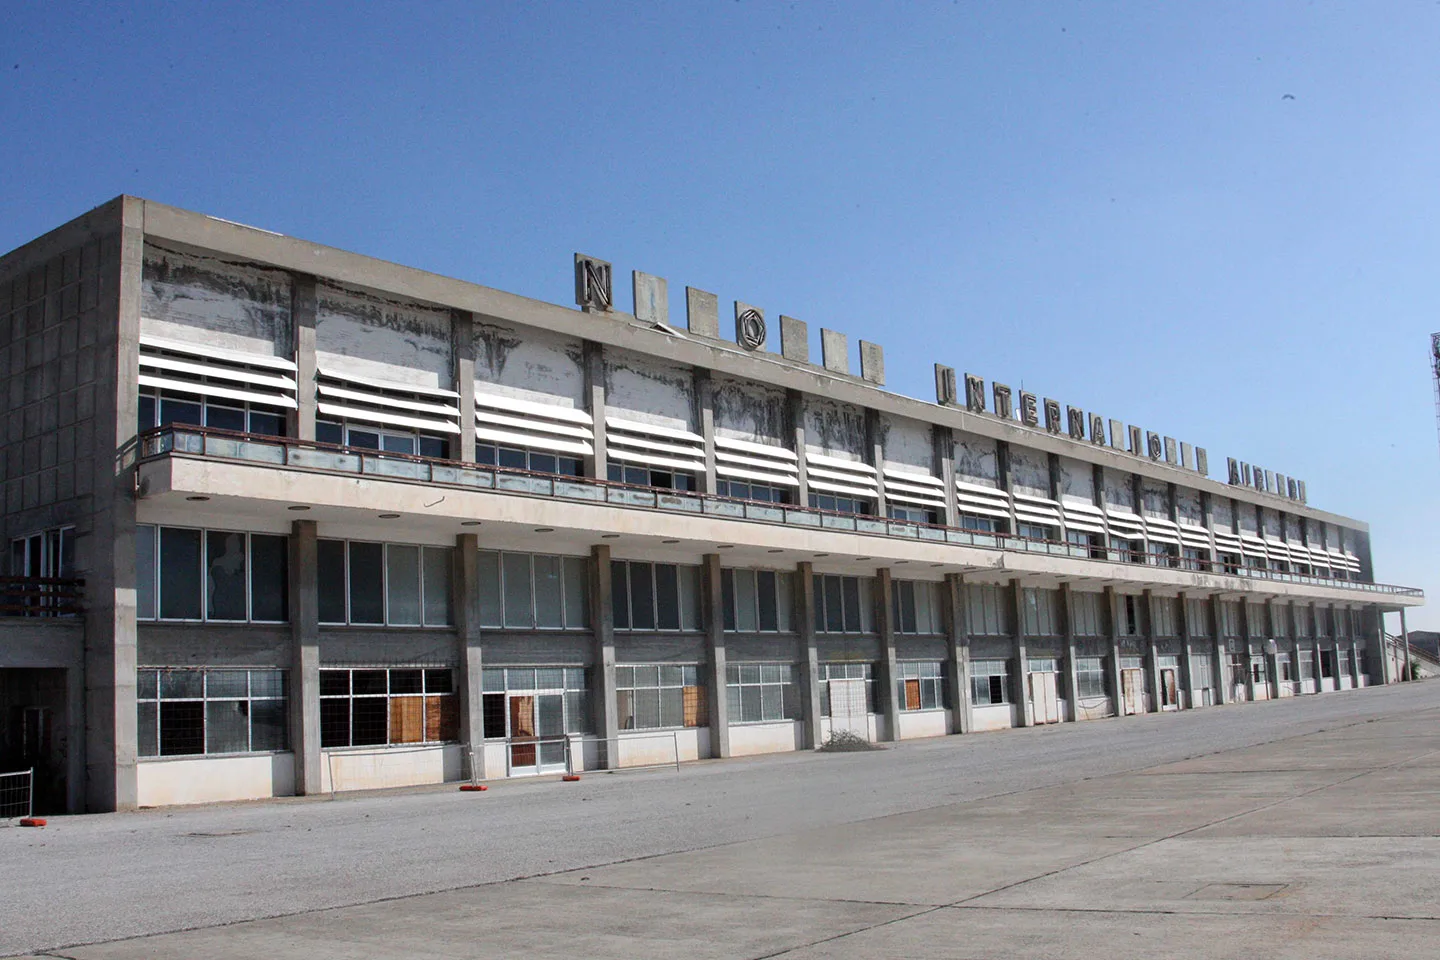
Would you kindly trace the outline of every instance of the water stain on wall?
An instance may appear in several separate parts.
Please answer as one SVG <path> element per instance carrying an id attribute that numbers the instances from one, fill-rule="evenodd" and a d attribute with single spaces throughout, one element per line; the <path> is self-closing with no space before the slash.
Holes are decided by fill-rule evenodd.
<path id="1" fill-rule="evenodd" d="M 955 469 L 958 478 L 965 482 L 998 489 L 998 458 L 996 442 L 994 439 L 964 434 L 957 434 L 955 445 Z"/>
<path id="2" fill-rule="evenodd" d="M 474 328 L 475 377 L 478 391 L 580 409 L 586 407 L 583 345 L 579 340 L 544 331 L 476 321 Z"/>
<path id="3" fill-rule="evenodd" d="M 785 390 L 751 382 L 718 376 L 713 379 L 712 401 L 715 429 L 718 436 L 783 447 L 789 447 L 786 437 L 786 414 L 787 396 Z"/>
<path id="4" fill-rule="evenodd" d="M 317 286 L 316 351 L 320 364 L 333 372 L 443 389 L 453 388 L 453 368 L 449 313 L 423 304 L 380 296 L 366 291 L 323 282 Z"/>
<path id="5" fill-rule="evenodd" d="M 292 354 L 291 278 L 283 271 L 270 271 L 220 257 L 147 243 L 143 252 L 141 304 L 143 332 L 171 339 L 272 356 L 288 357 Z"/>
<path id="6" fill-rule="evenodd" d="M 694 379 L 690 368 L 645 358 L 627 351 L 607 350 L 605 358 L 606 407 L 619 417 L 693 432 L 696 422 Z"/>
<path id="7" fill-rule="evenodd" d="M 804 406 L 804 421 L 807 449 L 825 456 L 865 462 L 866 431 L 865 414 L 862 409 L 849 404 L 820 397 L 807 396 Z"/>

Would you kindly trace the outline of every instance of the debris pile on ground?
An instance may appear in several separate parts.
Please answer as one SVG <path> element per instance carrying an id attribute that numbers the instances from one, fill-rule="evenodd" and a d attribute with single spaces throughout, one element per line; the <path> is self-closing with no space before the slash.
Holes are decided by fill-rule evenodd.
<path id="1" fill-rule="evenodd" d="M 818 749 L 822 752 L 852 752 L 876 750 L 880 750 L 885 748 L 851 731 L 842 730 L 834 732 Z"/>

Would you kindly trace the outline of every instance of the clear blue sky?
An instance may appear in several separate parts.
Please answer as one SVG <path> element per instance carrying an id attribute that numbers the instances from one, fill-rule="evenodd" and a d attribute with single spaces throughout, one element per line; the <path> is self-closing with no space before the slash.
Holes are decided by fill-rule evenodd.
<path id="1" fill-rule="evenodd" d="M 1438 604 L 1410 622 L 1440 629 L 1440 573 L 1435 566 L 1440 466 L 1426 339 L 1440 324 L 1440 6 L 1435 3 L 745 3 L 274 5 L 9 3 L 0 18 L 0 249 L 9 249 L 123 191 L 564 304 L 572 297 L 569 257 L 577 249 L 669 278 L 678 318 L 686 283 L 885 345 L 890 388 L 929 399 L 936 360 L 1207 447 L 1215 475 L 1230 455 L 1308 480 L 1311 503 L 1372 523 L 1378 579 L 1423 586 Z"/>

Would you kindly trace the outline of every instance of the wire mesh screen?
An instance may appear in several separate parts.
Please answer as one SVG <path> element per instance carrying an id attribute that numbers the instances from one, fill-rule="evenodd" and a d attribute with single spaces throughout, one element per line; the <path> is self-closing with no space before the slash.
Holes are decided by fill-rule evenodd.
<path id="1" fill-rule="evenodd" d="M 10 773 L 0 773 L 0 819 L 22 818 L 31 816 L 33 770 Z"/>

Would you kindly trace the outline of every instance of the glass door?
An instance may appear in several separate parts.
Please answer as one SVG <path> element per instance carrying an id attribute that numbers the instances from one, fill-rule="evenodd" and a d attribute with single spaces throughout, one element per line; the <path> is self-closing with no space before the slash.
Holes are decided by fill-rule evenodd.
<path id="1" fill-rule="evenodd" d="M 510 775 L 534 774 L 538 772 L 537 742 L 535 718 L 536 697 L 529 695 L 511 695 L 508 700 L 509 725 L 510 729 L 509 746 Z"/>
<path id="2" fill-rule="evenodd" d="M 538 717 L 538 730 L 540 739 L 538 755 L 539 773 L 566 773 L 566 751 L 563 703 L 563 693 L 541 693 L 535 698 Z"/>

